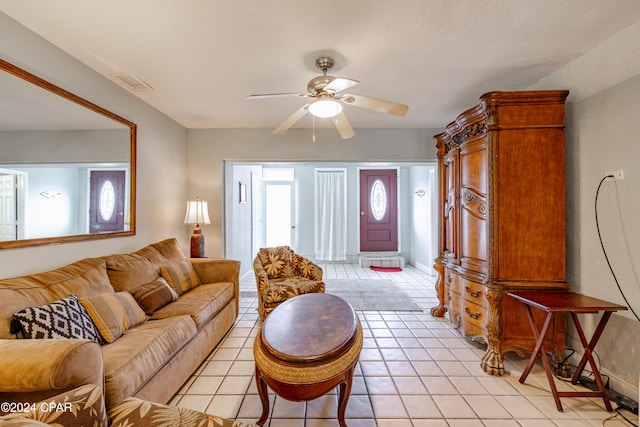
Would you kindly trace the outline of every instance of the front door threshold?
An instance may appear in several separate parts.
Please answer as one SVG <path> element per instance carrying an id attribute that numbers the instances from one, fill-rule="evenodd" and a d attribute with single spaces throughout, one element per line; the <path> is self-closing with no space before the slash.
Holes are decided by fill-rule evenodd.
<path id="1" fill-rule="evenodd" d="M 368 268 L 372 266 L 377 267 L 398 267 L 403 268 L 405 265 L 405 260 L 403 256 L 396 252 L 367 252 L 359 254 L 359 265 L 364 268 Z"/>

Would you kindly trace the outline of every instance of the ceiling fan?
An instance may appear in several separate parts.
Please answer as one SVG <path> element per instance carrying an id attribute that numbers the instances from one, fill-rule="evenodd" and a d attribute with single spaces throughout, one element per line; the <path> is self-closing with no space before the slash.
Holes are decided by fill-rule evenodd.
<path id="1" fill-rule="evenodd" d="M 333 58 L 326 56 L 316 58 L 315 65 L 323 74 L 309 81 L 307 87 L 307 93 L 278 93 L 251 95 L 246 99 L 256 99 L 293 96 L 300 97 L 312 98 L 313 100 L 296 111 L 273 130 L 272 134 L 282 134 L 294 124 L 308 113 L 321 118 L 331 118 L 340 135 L 344 140 L 353 137 L 355 133 L 342 109 L 342 104 L 355 106 L 403 117 L 408 112 L 408 106 L 394 102 L 360 95 L 342 93 L 348 89 L 360 83 L 356 80 L 331 76 L 326 74 L 334 65 Z"/>

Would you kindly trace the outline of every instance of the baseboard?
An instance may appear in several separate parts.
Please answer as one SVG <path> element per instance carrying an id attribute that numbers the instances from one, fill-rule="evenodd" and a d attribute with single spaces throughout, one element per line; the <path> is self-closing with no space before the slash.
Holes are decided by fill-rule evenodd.
<path id="1" fill-rule="evenodd" d="M 432 277 L 435 276 L 435 271 L 432 266 L 426 265 L 421 263 L 415 262 L 413 265 L 415 268 L 432 276 Z"/>
<path id="2" fill-rule="evenodd" d="M 604 383 L 611 389 L 620 394 L 628 397 L 632 399 L 638 399 L 638 387 L 619 377 L 616 374 L 609 371 L 605 368 L 600 368 L 600 373 L 603 378 Z M 577 350 L 569 359 L 569 363 L 575 366 L 579 363 L 583 353 L 578 354 Z M 588 362 L 584 370 L 591 370 Z M 586 376 L 584 372 L 582 376 Z"/>

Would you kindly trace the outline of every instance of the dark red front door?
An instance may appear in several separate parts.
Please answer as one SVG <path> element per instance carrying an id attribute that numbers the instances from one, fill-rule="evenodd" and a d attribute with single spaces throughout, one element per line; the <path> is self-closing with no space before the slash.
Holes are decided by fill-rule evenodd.
<path id="1" fill-rule="evenodd" d="M 397 197 L 397 169 L 391 169 L 360 170 L 360 252 L 398 251 Z"/>
<path id="2" fill-rule="evenodd" d="M 90 180 L 90 207 L 89 211 L 90 219 L 89 229 L 90 233 L 98 233 L 120 231 L 124 230 L 124 222 L 125 216 L 124 212 L 125 192 L 125 171 L 119 170 L 113 171 L 91 171 Z"/>

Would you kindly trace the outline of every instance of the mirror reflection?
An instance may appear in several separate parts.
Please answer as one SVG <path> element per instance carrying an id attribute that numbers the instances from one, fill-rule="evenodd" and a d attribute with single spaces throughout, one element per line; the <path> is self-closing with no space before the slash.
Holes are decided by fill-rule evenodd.
<path id="1" fill-rule="evenodd" d="M 120 117 L 0 59 L 0 105 L 0 249 L 129 235 L 135 233 L 135 125 Z"/>

